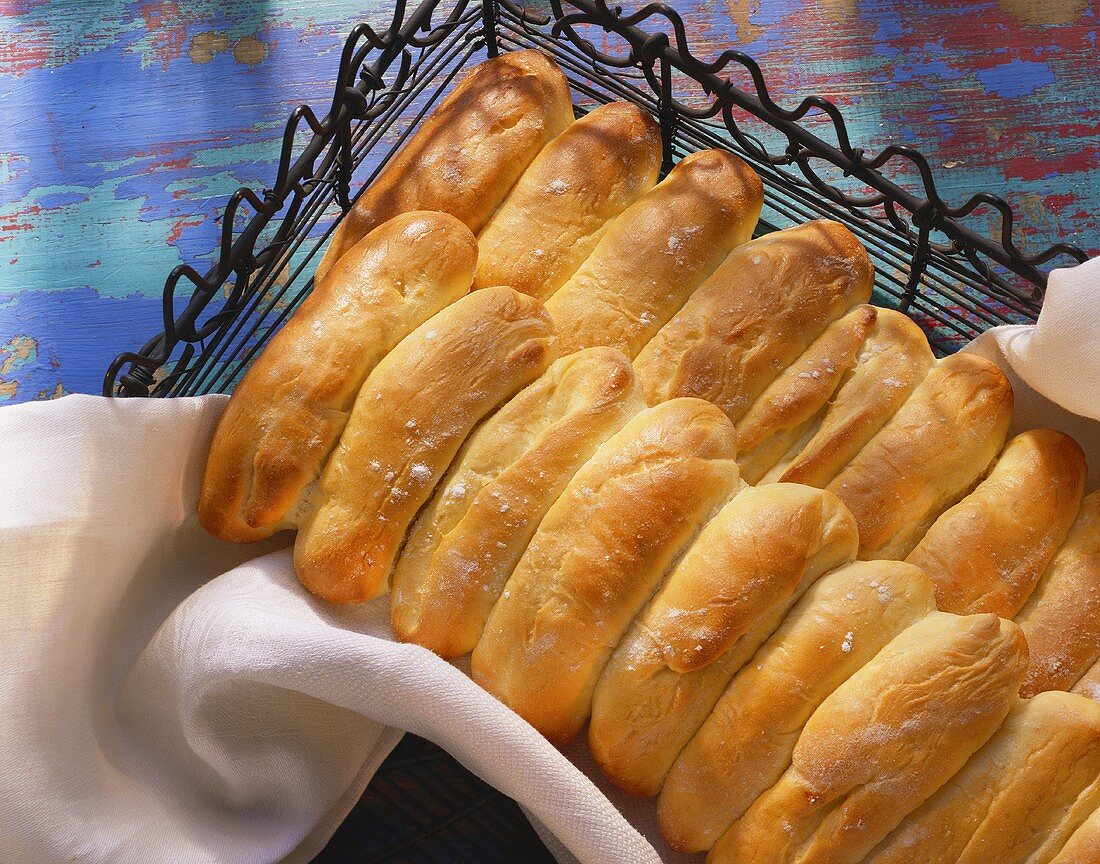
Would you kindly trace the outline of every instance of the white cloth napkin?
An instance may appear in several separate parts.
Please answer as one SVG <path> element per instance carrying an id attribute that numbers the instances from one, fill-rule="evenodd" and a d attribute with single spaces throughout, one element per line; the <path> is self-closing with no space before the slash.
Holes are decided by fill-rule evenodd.
<path id="1" fill-rule="evenodd" d="M 1074 436 L 1085 450 L 1089 468 L 1088 491 L 1100 486 L 1100 373 L 1100 257 L 1073 268 L 1055 270 L 1051 273 L 1044 305 L 1037 324 L 996 327 L 982 334 L 964 349 L 977 353 L 996 363 L 1006 372 L 1014 388 L 1015 412 L 1012 433 L 1036 427 L 1056 428 Z"/>
<path id="2" fill-rule="evenodd" d="M 392 641 L 386 598 L 348 610 L 313 600 L 296 582 L 286 539 L 240 548 L 205 536 L 194 515 L 208 439 L 225 398 L 126 401 L 74 396 L 0 410 L 0 863 L 49 864 L 265 864 L 309 861 L 335 829 L 405 728 L 438 742 L 476 773 L 521 803 L 561 860 L 600 864 L 696 861 L 664 849 L 654 827 L 654 807 L 606 788 L 579 742 L 563 755 L 455 668 L 426 651 Z M 1095 473 L 1100 475 L 1100 320 L 1100 262 L 1054 273 L 1040 325 L 992 331 L 972 347 L 1010 369 L 1022 389 L 1028 386 L 1092 420 L 1060 416 L 1025 389 L 1018 390 L 1020 428 L 1045 422 L 1073 432 L 1088 445 Z"/>

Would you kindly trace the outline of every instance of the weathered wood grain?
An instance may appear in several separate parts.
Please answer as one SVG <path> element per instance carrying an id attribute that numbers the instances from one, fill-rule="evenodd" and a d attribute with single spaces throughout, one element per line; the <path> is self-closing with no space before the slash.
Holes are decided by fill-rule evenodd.
<path id="1" fill-rule="evenodd" d="M 271 181 L 283 122 L 295 103 L 325 104 L 344 35 L 359 18 L 384 18 L 385 0 L 303 3 L 296 0 L 157 0 L 87 4 L 61 0 L 0 0 L 0 394 L 0 402 L 52 397 L 65 392 L 97 392 L 109 359 L 160 329 L 160 291 L 166 273 L 181 261 L 205 268 L 214 258 L 219 228 L 216 218 L 225 199 L 240 183 L 260 187 Z M 772 94 L 790 104 L 814 91 L 834 99 L 845 108 L 855 143 L 875 149 L 891 142 L 917 144 L 933 158 L 949 201 L 986 189 L 1007 195 L 1028 222 L 1021 239 L 1044 245 L 1059 236 L 1100 252 L 1100 0 L 943 0 L 935 3 L 888 0 L 680 0 L 700 56 L 736 44 L 756 56 L 768 72 Z"/>

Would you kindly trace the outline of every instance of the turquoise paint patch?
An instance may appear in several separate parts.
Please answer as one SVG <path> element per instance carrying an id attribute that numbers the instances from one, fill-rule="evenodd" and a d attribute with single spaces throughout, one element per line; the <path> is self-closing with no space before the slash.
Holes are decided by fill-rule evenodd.
<path id="1" fill-rule="evenodd" d="M 121 200 L 117 194 L 122 179 L 112 179 L 96 186 L 44 186 L 0 210 L 0 295 L 12 295 L 28 289 L 54 291 L 84 287 L 93 282 L 102 296 L 122 296 L 138 290 L 153 296 L 159 295 L 167 273 L 181 261 L 179 251 L 163 242 L 169 230 L 168 225 L 142 220 L 143 199 Z M 40 206 L 39 197 L 66 194 L 80 194 L 86 201 L 48 209 Z M 98 260 L 104 268 L 88 269 Z"/>
<path id="2" fill-rule="evenodd" d="M 274 162 L 278 157 L 281 147 L 281 130 L 285 124 L 280 124 L 278 135 L 261 141 L 223 147 L 212 147 L 197 151 L 191 161 L 192 166 L 198 168 L 210 168 L 243 165 L 259 162 Z"/>
<path id="3" fill-rule="evenodd" d="M 14 153 L 0 153 L 0 186 L 6 185 L 12 182 L 19 176 L 25 172 L 29 166 L 30 161 L 28 157 L 22 154 Z"/>

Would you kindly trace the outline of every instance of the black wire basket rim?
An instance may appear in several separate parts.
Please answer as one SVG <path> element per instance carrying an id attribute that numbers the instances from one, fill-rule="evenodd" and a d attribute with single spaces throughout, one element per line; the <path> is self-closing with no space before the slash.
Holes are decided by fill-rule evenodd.
<path id="1" fill-rule="evenodd" d="M 666 3 L 650 3 L 629 13 L 602 0 L 550 0 L 550 11 L 534 11 L 511 0 L 459 0 L 440 23 L 431 20 L 443 0 L 424 0 L 408 10 L 404 0 L 397 0 L 389 26 L 381 33 L 365 23 L 354 27 L 344 46 L 331 102 L 323 119 L 304 104 L 293 111 L 284 130 L 274 186 L 259 193 L 242 186 L 230 198 L 223 213 L 218 259 L 204 276 L 185 263 L 172 270 L 162 292 L 162 330 L 139 350 L 120 354 L 106 371 L 104 395 L 170 395 L 173 383 L 243 309 L 255 294 L 254 275 L 272 264 L 291 241 L 288 235 L 306 195 L 327 191 L 346 213 L 352 203 L 350 185 L 353 162 L 351 125 L 380 116 L 399 95 L 413 67 L 413 51 L 433 48 L 461 27 L 481 21 L 463 37 L 474 48 L 485 48 L 490 57 L 509 47 L 498 31 L 502 20 L 512 18 L 527 26 L 550 26 L 549 37 L 570 44 L 594 64 L 639 71 L 657 97 L 655 107 L 665 146 L 665 170 L 671 167 L 674 139 L 682 122 L 720 117 L 737 144 L 761 164 L 775 168 L 795 167 L 821 197 L 862 217 L 860 208 L 882 206 L 892 228 L 912 245 L 907 279 L 897 305 L 907 312 L 933 254 L 967 261 L 975 277 L 1003 295 L 1040 303 L 1048 276 L 1041 266 L 1061 257 L 1077 263 L 1088 259 L 1083 249 L 1061 242 L 1028 256 L 1014 244 L 1015 214 L 1002 197 L 983 191 L 954 207 L 940 197 L 929 161 L 915 148 L 891 144 L 875 154 L 853 146 L 840 108 L 822 96 L 807 96 L 791 109 L 773 101 L 761 66 L 746 53 L 730 48 L 708 62 L 693 55 L 682 16 Z M 738 126 L 731 113 L 737 107 L 784 134 L 789 144 L 774 154 Z M 875 191 L 871 196 L 854 197 L 821 177 L 811 161 L 825 162 Z M 678 100 L 672 82 L 674 71 L 696 82 L 711 101 L 702 108 Z M 999 238 L 985 236 L 962 223 L 980 207 L 993 208 L 1000 216 Z M 588 25 L 621 38 L 629 50 L 618 55 L 598 50 L 577 28 Z M 923 195 L 904 189 L 881 172 L 900 159 L 917 170 Z M 800 124 L 812 110 L 828 116 L 837 145 L 829 143 Z M 263 229 L 286 207 L 274 240 L 257 253 L 255 247 Z M 989 262 L 1008 269 L 1033 287 L 1023 292 L 995 272 Z M 176 313 L 176 293 L 181 281 L 191 282 L 192 290 L 182 311 Z M 234 278 L 221 309 L 200 322 L 201 316 Z M 732 70 L 747 72 L 755 93 L 733 85 Z M 313 135 L 295 159 L 296 138 L 303 123 Z M 233 231 L 244 203 L 254 214 L 235 236 Z M 638 26 L 655 20 L 662 26 L 650 33 Z M 933 241 L 933 232 L 948 238 L 946 244 Z M 164 370 L 179 349 L 172 370 Z"/>

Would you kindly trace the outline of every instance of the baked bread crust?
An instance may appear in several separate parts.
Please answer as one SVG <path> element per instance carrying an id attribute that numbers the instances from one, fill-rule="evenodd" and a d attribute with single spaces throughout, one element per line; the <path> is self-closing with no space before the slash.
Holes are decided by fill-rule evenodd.
<path id="1" fill-rule="evenodd" d="M 828 326 L 812 344 L 764 390 L 737 424 L 740 453 L 738 458 L 742 477 L 749 483 L 757 484 L 797 442 L 805 437 L 808 427 L 826 411 L 830 399 L 854 366 L 866 340 L 876 321 L 878 310 L 871 305 L 861 305 Z"/>
<path id="2" fill-rule="evenodd" d="M 359 197 L 338 225 L 315 276 L 319 281 L 343 255 L 371 230 L 397 215 L 414 209 L 448 212 L 477 234 L 539 151 L 573 122 L 571 97 L 565 76 L 555 62 L 534 49 L 503 53 L 474 67 L 436 108 Z"/>
<path id="3" fill-rule="evenodd" d="M 1051 861 L 1051 864 L 1094 864 L 1100 860 L 1100 810 L 1096 810 L 1074 833 L 1065 845 Z"/>
<path id="4" fill-rule="evenodd" d="M 402 341 L 375 368 L 360 391 L 342 437 L 321 476 L 311 512 L 302 525 L 295 546 L 295 567 L 303 586 L 324 599 L 342 603 L 359 603 L 386 592 L 391 569 L 412 520 L 477 422 L 544 371 L 553 359 L 555 342 L 549 317 L 539 302 L 507 287 L 475 291 L 438 313 Z"/>
<path id="5" fill-rule="evenodd" d="M 1011 387 L 1003 372 L 991 362 L 972 354 L 954 354 L 939 362 L 893 417 L 828 485 L 855 515 L 861 538 L 860 558 L 901 559 L 909 554 L 939 515 L 970 492 L 1002 448 L 1012 416 L 1013 400 Z"/>
<path id="6" fill-rule="evenodd" d="M 1096 701 L 1100 702 L 1100 660 L 1089 668 L 1077 681 L 1073 686 L 1071 692 L 1085 696 Z M 1025 681 L 1025 689 L 1030 690 L 1036 686 Z"/>
<path id="7" fill-rule="evenodd" d="M 474 649 L 490 612 L 543 517 L 581 465 L 589 459 L 599 445 L 645 407 L 626 356 L 612 348 L 593 348 L 559 359 L 542 376 L 515 396 L 471 435 L 429 505 L 420 515 L 398 562 L 393 578 L 392 621 L 397 638 L 425 646 L 446 658 L 460 657 Z"/>
<path id="8" fill-rule="evenodd" d="M 555 744 L 564 744 L 579 732 L 589 716 L 593 689 L 613 649 L 677 557 L 738 486 L 733 425 L 714 406 L 700 400 L 679 399 L 643 411 L 598 448 L 547 513 L 491 613 L 470 661 L 473 679 L 523 717 Z"/>
<path id="9" fill-rule="evenodd" d="M 1067 690 L 1088 674 L 1091 667 L 1100 662 L 1100 489 L 1083 498 L 1078 516 L 1064 542 L 1016 618 L 1029 642 L 1030 662 L 1021 693 L 1026 697 L 1045 690 Z M 1085 693 L 1093 698 L 1100 698 L 1100 688 Z M 1094 678 L 1100 685 L 1100 673 Z"/>
<path id="10" fill-rule="evenodd" d="M 374 230 L 350 251 L 328 277 L 317 282 L 310 296 L 272 339 L 242 379 L 218 423 L 210 449 L 199 506 L 200 522 L 209 533 L 232 542 L 251 542 L 296 525 L 309 490 L 341 434 L 359 389 L 371 371 L 408 333 L 469 290 L 478 251 L 473 236 L 456 218 L 440 213 L 416 212 L 401 215 Z"/>
<path id="11" fill-rule="evenodd" d="M 878 307 L 875 322 L 850 373 L 842 384 L 820 420 L 812 423 L 803 438 L 765 477 L 765 483 L 777 480 L 802 483 L 824 488 L 889 420 L 924 379 L 935 361 L 925 333 L 903 313 Z"/>
<path id="12" fill-rule="evenodd" d="M 1045 692 L 1032 699 L 1018 701 L 998 731 L 949 782 L 913 813 L 867 858 L 865 864 L 927 864 L 932 861 L 956 864 L 1023 864 L 1050 860 L 1100 803 L 1100 706 L 1082 697 L 1060 692 Z"/>
<path id="13" fill-rule="evenodd" d="M 679 756 L 665 782 L 658 805 L 661 830 L 675 848 L 688 852 L 709 849 L 730 825 L 778 780 L 790 763 L 801 729 L 822 702 L 900 633 L 935 610 L 932 583 L 919 569 L 901 562 L 855 562 L 827 574 L 810 587 L 751 661 L 738 673 L 697 732 Z"/>
<path id="14" fill-rule="evenodd" d="M 479 257 L 474 288 L 505 284 L 545 302 L 586 260 L 613 219 L 656 184 L 661 163 L 662 148 L 659 128 L 650 114 L 633 103 L 608 103 L 580 118 L 543 148 L 478 235 Z"/>
<path id="15" fill-rule="evenodd" d="M 972 492 L 939 517 L 905 560 L 926 570 L 936 586 L 937 607 L 961 615 L 989 611 L 1006 618 L 1015 618 L 1068 534 L 1080 507 L 1086 472 L 1085 456 L 1078 443 L 1064 433 L 1046 429 L 1025 432 L 1012 439 L 1003 450 L 989 475 Z"/>
<path id="16" fill-rule="evenodd" d="M 902 632 L 870 662 L 834 691 L 807 722 L 795 747 L 790 768 L 723 836 L 707 858 L 708 864 L 857 864 L 911 812 L 945 784 L 992 737 L 1014 703 L 1026 664 L 1026 643 L 1017 625 L 991 614 L 962 617 L 936 611 Z"/>
<path id="17" fill-rule="evenodd" d="M 758 238 L 735 249 L 637 356 L 634 368 L 649 405 L 680 396 L 702 397 L 721 407 L 736 424 L 764 389 L 804 352 L 829 323 L 870 298 L 874 272 L 866 251 L 850 231 L 839 223 L 819 220 Z"/>
<path id="18" fill-rule="evenodd" d="M 588 740 L 592 754 L 604 772 L 619 786 L 637 795 L 654 796 L 679 753 L 704 720 L 732 677 L 770 634 L 799 595 L 822 574 L 854 558 L 859 545 L 854 519 L 831 493 L 792 484 L 777 484 L 767 487 L 742 489 L 704 528 L 614 652 L 595 690 Z"/>
<path id="19" fill-rule="evenodd" d="M 563 355 L 594 345 L 616 347 L 633 359 L 685 302 L 691 293 L 716 269 L 731 249 L 749 240 L 756 225 L 764 198 L 760 178 L 744 162 L 726 151 L 708 150 L 688 155 L 674 167 L 666 178 L 613 221 L 588 259 L 546 303 L 561 338 Z"/>

